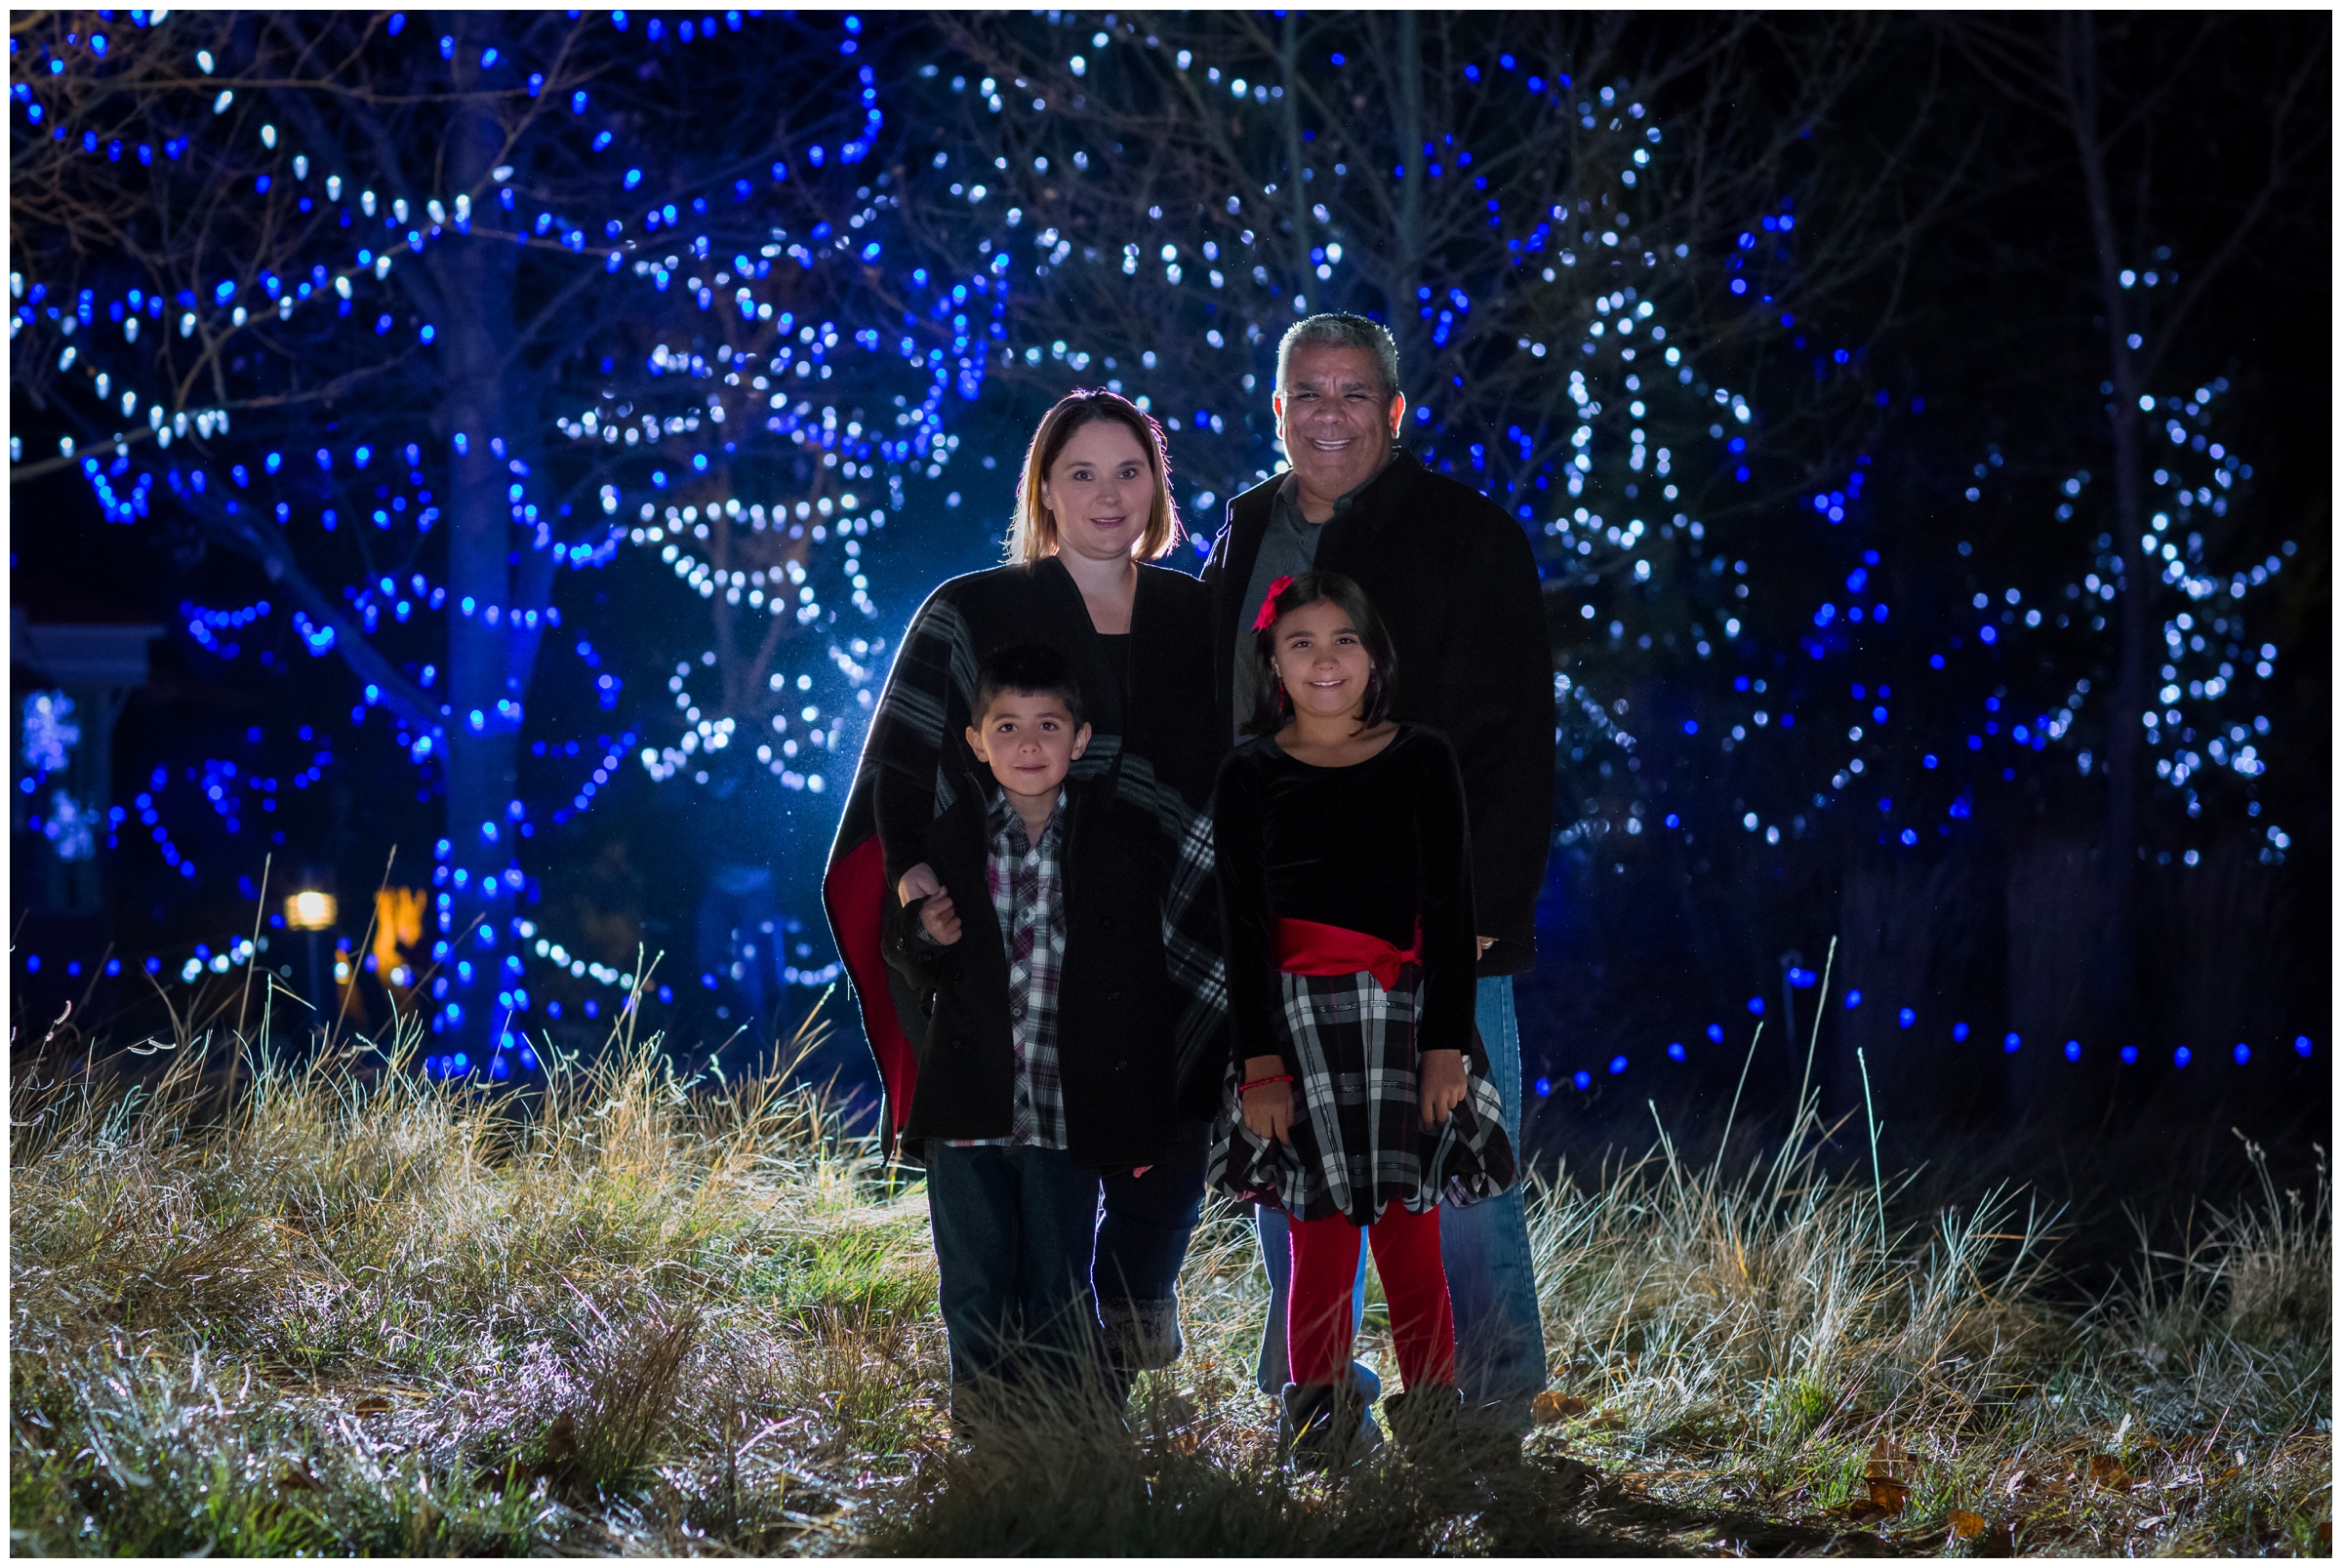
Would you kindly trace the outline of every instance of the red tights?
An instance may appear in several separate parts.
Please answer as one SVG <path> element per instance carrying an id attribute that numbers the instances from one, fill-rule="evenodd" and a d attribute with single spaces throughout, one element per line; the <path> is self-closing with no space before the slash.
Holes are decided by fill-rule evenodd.
<path id="1" fill-rule="evenodd" d="M 1418 1215 L 1393 1202 L 1366 1228 L 1390 1310 L 1398 1361 L 1405 1387 L 1455 1384 L 1454 1337 L 1450 1300 L 1442 1263 L 1437 1206 Z M 1339 1213 L 1319 1220 L 1290 1220 L 1291 1263 L 1287 1327 L 1289 1375 L 1298 1384 L 1332 1384 L 1351 1361 L 1353 1294 L 1362 1228 Z"/>

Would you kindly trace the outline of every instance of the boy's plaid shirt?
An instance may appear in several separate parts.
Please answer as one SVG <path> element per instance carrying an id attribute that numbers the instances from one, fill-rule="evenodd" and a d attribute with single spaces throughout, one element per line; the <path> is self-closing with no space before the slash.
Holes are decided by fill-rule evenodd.
<path id="1" fill-rule="evenodd" d="M 1061 1149 L 1069 1146 L 1058 1049 L 1058 999 L 1066 944 L 1063 869 L 1065 793 L 1062 786 L 1050 820 L 1036 842 L 1030 840 L 1025 823 L 1003 791 L 994 800 L 987 817 L 990 836 L 986 880 L 1008 959 L 1012 1040 L 1016 1069 L 1010 1145 Z"/>

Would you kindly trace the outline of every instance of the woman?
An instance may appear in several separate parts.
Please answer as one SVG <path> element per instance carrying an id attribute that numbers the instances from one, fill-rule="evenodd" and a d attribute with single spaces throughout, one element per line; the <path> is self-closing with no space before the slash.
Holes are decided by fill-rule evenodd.
<path id="1" fill-rule="evenodd" d="M 1175 1062 L 1158 1065 L 1185 1119 L 1159 1151 L 1103 1176 L 1105 1208 L 1092 1273 L 1113 1366 L 1122 1371 L 1168 1364 L 1179 1352 L 1175 1281 L 1201 1203 L 1204 1146 L 1225 1054 L 1225 999 L 1206 808 L 1228 736 L 1212 699 L 1209 594 L 1194 578 L 1148 563 L 1169 553 L 1181 538 L 1161 431 L 1151 418 L 1115 392 L 1073 392 L 1042 418 L 1024 462 L 1004 565 L 942 583 L 911 621 L 879 702 L 833 847 L 824 890 L 838 946 L 855 985 L 886 1096 L 880 1135 L 891 1155 L 909 1106 L 914 1061 L 899 1022 L 912 999 L 893 988 L 879 952 L 879 930 L 896 909 L 939 887 L 922 846 L 927 829 L 958 798 L 987 784 L 959 737 L 968 724 L 973 674 L 984 659 L 1003 645 L 1043 642 L 1065 655 L 1079 673 L 1091 740 L 1072 771 L 1077 782 L 1105 778 L 1115 800 L 1152 821 L 1160 875 L 1127 940 L 1159 942 L 1179 1004 Z"/>

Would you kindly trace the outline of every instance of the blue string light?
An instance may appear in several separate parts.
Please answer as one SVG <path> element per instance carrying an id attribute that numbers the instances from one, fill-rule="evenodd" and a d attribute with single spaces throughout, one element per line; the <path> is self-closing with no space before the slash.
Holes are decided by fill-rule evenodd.
<path id="1" fill-rule="evenodd" d="M 518 549 L 577 573 L 607 568 L 625 547 L 683 543 L 685 589 L 789 624 L 768 692 L 739 712 L 691 691 L 681 744 L 638 748 L 646 779 L 705 786 L 747 754 L 783 788 L 820 794 L 852 757 L 889 649 L 858 624 L 880 614 L 865 543 L 950 463 L 949 400 L 977 397 L 996 350 L 1003 287 L 981 258 L 956 282 L 919 277 L 939 309 L 890 338 L 870 323 L 901 279 L 880 280 L 892 196 L 870 197 L 872 138 L 886 120 L 874 72 L 864 65 L 841 95 L 859 117 L 859 132 L 808 157 L 818 181 L 776 162 L 763 197 L 745 180 L 692 188 L 689 157 L 647 140 L 630 159 L 587 159 L 586 182 L 562 194 L 510 178 L 533 148 L 518 146 L 483 189 L 400 194 L 387 173 L 329 168 L 278 132 L 262 93 L 250 119 L 203 110 L 161 138 L 167 161 L 196 176 L 257 160 L 265 173 L 235 187 L 291 241 L 170 303 L 138 288 L 80 290 L 71 312 L 39 313 L 52 285 L 14 275 L 15 332 L 115 326 L 61 342 L 67 386 L 101 404 L 96 423 L 122 427 L 77 462 L 108 522 L 147 519 L 156 490 L 217 524 L 255 515 L 276 530 L 296 570 L 332 571 L 321 535 L 430 536 L 465 459 L 494 461 Z M 335 371 L 446 345 L 405 286 L 400 261 L 494 231 L 579 258 L 614 291 L 579 318 L 647 322 L 657 348 L 632 382 L 605 355 L 601 397 L 559 420 L 559 441 L 609 475 L 583 507 L 545 485 L 545 442 L 477 429 L 435 436 L 391 415 L 360 415 L 290 465 L 283 439 L 315 423 L 177 403 L 146 358 L 171 333 L 227 337 L 265 325 L 292 350 Z M 355 666 L 354 727 L 382 708 L 427 794 L 443 795 L 450 749 L 530 724 L 523 692 L 455 711 L 428 649 L 464 621 L 529 637 L 561 624 L 559 606 L 449 590 L 405 568 L 323 592 L 330 609 L 274 591 L 242 612 L 182 606 L 188 637 L 217 657 L 276 666 L 279 626 L 310 657 Z M 437 957 L 466 922 L 465 900 L 494 916 L 534 889 L 512 854 L 538 827 L 519 801 L 512 818 L 457 835 L 490 853 L 441 857 L 433 871 Z M 482 45 L 476 67 L 520 97 L 559 89 L 571 112 L 534 125 L 539 141 L 610 149 L 628 121 L 593 124 L 594 100 L 524 38 Z M 505 917 L 477 924 L 483 962 L 459 959 L 432 988 L 441 1030 L 464 1019 L 462 993 L 496 977 L 502 1006 L 530 1011 L 528 987 L 496 958 Z M 631 727 L 604 741 L 552 821 L 564 825 L 606 794 L 643 737 Z M 759 451 L 818 461 L 811 479 L 726 502 L 735 468 Z M 240 800 L 273 809 L 276 779 L 215 770 L 204 786 L 229 836 L 246 824 Z M 581 638 L 576 647 L 596 708 L 619 708 L 629 684 Z M 647 18 L 635 43 L 712 41 L 718 22 Z M 151 791 L 140 807 L 165 860 L 192 882 L 196 867 L 164 831 Z M 305 789 L 338 764 L 322 742 L 289 784 Z M 835 965 L 787 966 L 790 984 L 827 984 Z M 726 12 L 720 31 L 795 24 Z M 454 34 L 424 39 L 439 60 L 456 61 Z M 465 1061 L 493 1073 L 506 1054 L 466 1050 Z M 709 674 L 729 666 L 736 650 L 710 642 Z M 842 29 L 851 56 L 860 18 L 809 23 Z M 705 544 L 711 523 L 732 537 L 729 549 Z M 560 208 L 573 203 L 605 216 L 573 221 Z M 14 96 L 37 119 L 32 86 Z"/>
<path id="2" fill-rule="evenodd" d="M 493 191 L 398 197 L 315 166 L 266 131 L 263 159 L 248 123 L 212 112 L 210 99 L 182 133 L 159 137 L 167 166 L 194 148 L 267 164 L 244 198 L 328 219 L 330 245 L 275 261 L 257 278 L 222 277 L 169 303 L 139 289 L 76 293 L 68 314 L 43 282 L 12 276 L 14 330 L 51 333 L 74 382 L 122 431 L 78 457 L 103 517 L 121 525 L 150 518 L 158 475 L 175 504 L 227 516 L 250 506 L 269 527 L 421 539 L 439 521 L 451 464 L 445 450 L 403 428 L 338 432 L 314 454 L 314 475 L 289 471 L 286 431 L 237 431 L 227 410 L 172 407 L 142 395 L 139 332 L 158 337 L 200 322 L 208 333 L 298 323 L 344 354 L 437 351 L 396 263 L 492 228 L 607 270 L 611 300 L 629 318 L 658 326 L 657 344 L 621 392 L 561 415 L 563 455 L 615 460 L 624 470 L 586 503 L 586 527 L 502 435 L 476 431 L 506 473 L 505 503 L 523 546 L 576 573 L 612 565 L 623 546 L 658 553 L 680 592 L 797 635 L 820 626 L 804 662 L 774 672 L 775 684 L 755 713 L 733 712 L 716 691 L 720 669 L 684 660 L 668 679 L 676 716 L 655 744 L 631 728 L 560 782 L 563 825 L 601 797 L 631 755 L 651 784 L 707 786 L 753 768 L 788 791 L 821 794 L 858 747 L 886 641 L 860 625 L 876 619 L 864 545 L 906 506 L 905 488 L 941 482 L 953 452 L 945 413 L 1006 365 L 1021 377 L 1087 375 L 1094 366 L 1117 385 L 1156 356 L 1120 366 L 1103 350 L 1040 330 L 1055 291 L 1041 280 L 1081 264 L 1134 279 L 1145 262 L 1149 290 L 1218 312 L 1213 347 L 1264 355 L 1281 322 L 1344 285 L 1344 254 L 1326 207 L 1299 276 L 1272 276 L 1244 242 L 1156 209 L 1135 239 L 1077 261 L 1067 236 L 1020 221 L 1023 175 L 979 158 L 973 147 L 939 155 L 913 185 L 938 210 L 966 217 L 961 257 L 886 281 L 909 309 L 880 309 L 856 289 L 862 267 L 882 268 L 895 242 L 887 202 L 845 197 L 868 182 L 871 139 L 885 118 L 877 82 L 863 64 L 840 101 L 860 104 L 861 129 L 808 148 L 795 171 L 775 161 L 767 183 L 731 178 L 703 189 L 645 173 L 673 166 L 673 148 L 615 144 L 614 127 L 586 123 L 593 103 L 583 87 L 540 135 L 575 139 L 593 182 L 573 203 L 586 218 L 521 198 L 508 169 Z M 1829 597 L 1775 616 L 1761 569 L 1753 585 L 1716 532 L 1676 508 L 1689 443 L 1656 433 L 1706 428 L 1715 471 L 1742 484 L 1761 465 L 1749 447 L 1763 413 L 1744 393 L 1710 384 L 1684 356 L 1645 286 L 1661 266 L 1688 259 L 1641 236 L 1627 212 L 1666 145 L 1645 108 L 1614 86 L 1572 105 L 1557 72 L 1554 108 L 1605 147 L 1604 167 L 1617 167 L 1616 200 L 1597 225 L 1555 201 L 1486 197 L 1490 222 L 1504 237 L 1503 272 L 1417 298 L 1416 308 L 1435 347 L 1467 324 L 1507 318 L 1513 302 L 1566 280 L 1592 300 L 1593 316 L 1572 341 L 1521 339 L 1516 351 L 1548 374 L 1570 365 L 1568 418 L 1492 429 L 1435 464 L 1465 474 L 1525 521 L 1548 568 L 1585 593 L 1584 616 L 1621 653 L 1639 633 L 1623 597 L 1610 620 L 1593 602 L 1596 583 L 1634 582 L 1638 596 L 1681 575 L 1711 605 L 1687 630 L 1695 658 L 1716 668 L 1768 652 L 1759 616 L 1791 623 L 1808 660 L 1884 658 L 1888 562 L 1852 543 L 1866 522 L 1866 454 L 1803 501 L 1841 555 Z M 2293 546 L 2221 577 L 2198 543 L 2252 469 L 2207 438 L 2209 413 L 2225 382 L 2157 404 L 2171 449 L 2154 474 L 2164 583 L 2191 606 L 2165 622 L 2173 670 L 2148 735 L 2165 781 L 2192 801 L 2207 773 L 2254 782 L 2264 772 L 2267 718 L 2229 716 L 2249 680 L 2268 680 L 2277 650 L 2242 635 L 2241 598 L 2281 572 Z M 460 597 L 410 573 L 341 589 L 338 621 L 276 596 L 254 603 L 251 620 L 216 620 L 246 614 L 181 606 L 190 640 L 231 661 L 258 645 L 260 663 L 273 661 L 262 632 L 288 625 L 310 658 L 351 659 L 461 622 L 559 626 L 558 608 Z M 1817 817 L 1872 766 L 1890 732 L 1925 774 L 1964 748 L 1889 730 L 1888 686 L 1852 685 L 1853 707 L 1741 676 L 1704 725 L 1699 715 L 1644 727 L 1654 745 L 1698 746 L 1703 766 L 1795 732 L 1801 717 L 1848 732 L 1846 761 L 1812 797 Z M 466 734 L 516 732 L 528 721 L 521 699 L 453 714 L 430 663 L 406 665 L 426 702 L 403 701 L 397 682 L 364 676 L 351 722 L 387 713 L 397 742 L 429 787 Z M 1749 218 L 1728 259 L 1730 295 L 1787 336 L 1799 326 L 1773 299 L 1797 263 L 1789 200 Z M 1962 630 L 1994 664 L 2076 605 L 2112 600 L 2108 550 L 2064 598 L 2008 589 Z M 2075 745 L 2088 685 L 1979 720 L 1965 754 Z M 1584 675 L 1556 683 L 1574 761 L 1598 748 L 1632 754 L 1638 736 Z M 806 495 L 725 498 L 720 517 L 707 492 L 762 441 L 764 449 L 823 464 Z M 1252 461 L 1243 422 L 1192 401 L 1184 436 L 1217 454 L 1188 471 L 1239 475 Z M 1961 784 L 1934 816 L 1878 824 L 1879 844 L 1909 850 L 1972 822 L 1975 796 Z M 478 52 L 515 95 L 564 90 L 522 44 L 501 41 Z M 1766 803 L 1733 825 L 1778 849 L 1811 826 L 1806 807 Z M 1619 845 L 1643 835 L 1639 798 L 1602 807 L 1602 820 L 1568 824 L 1563 842 L 1587 842 L 1598 825 Z M 1243 82 L 1181 52 L 1181 68 L 1251 103 L 1282 97 L 1281 82 Z M 1423 148 L 1426 181 L 1463 181 L 1474 159 L 1446 133 Z M 586 691 L 600 711 L 622 701 L 626 682 L 577 644 Z M 1088 172 L 1085 147 L 1049 142 L 1030 179 L 1062 181 Z M 1000 83 L 954 78 L 979 125 L 1015 104 Z M 664 46 L 669 20 L 611 13 L 609 41 Z M 152 143 L 81 138 L 82 155 L 152 165 Z M 1817 376 L 1867 374 L 1861 350 L 1810 350 Z M 1427 442 L 1463 427 L 1423 398 L 1412 429 Z M 718 36 L 712 17 L 672 22 L 677 48 Z M 1719 831 L 1716 824 L 1652 811 L 1684 843 Z M 841 280 L 810 309 L 781 282 Z M 2060 484 L 2060 520 L 2072 517 L 2090 479 L 2080 473 Z M 1341 163 L 1310 169 L 1316 191 L 1337 196 L 1348 172 Z M 2281 859 L 2291 840 L 2275 824 L 2261 824 L 2264 861 Z M 835 19 L 841 56 L 859 47 L 861 19 Z M 31 83 L 13 90 L 30 125 L 46 113 Z M 1925 653 L 1928 669 L 1945 672 L 1962 636 Z M 333 766 L 329 750 L 293 777 L 303 789 Z M 2000 463 L 1999 453 L 1977 465 L 1971 503 Z M 1477 92 L 1497 85 L 1477 63 L 1462 76 Z M 773 551 L 743 562 L 719 538 Z M 856 430 L 852 408 L 894 407 Z M 1032 122 L 1078 139 L 1075 117 Z M 536 825 L 523 818 L 494 839 L 501 847 Z M 184 878 L 194 865 L 152 826 Z M 475 886 L 518 866 L 467 868 Z M 1191 513 L 1207 513 L 1216 493 L 1191 493 Z M 628 394 L 658 412 L 618 416 Z M 1227 216 L 1243 221 L 1245 197 L 1227 196 Z M 454 37 L 422 41 L 453 60 Z M 464 432 L 450 438 L 457 459 L 469 455 Z M 400 38 L 405 15 L 393 15 L 385 35 Z M 1794 987 L 1815 984 L 1811 971 L 1793 971 Z M 741 14 L 724 13 L 722 28 L 738 33 Z"/>

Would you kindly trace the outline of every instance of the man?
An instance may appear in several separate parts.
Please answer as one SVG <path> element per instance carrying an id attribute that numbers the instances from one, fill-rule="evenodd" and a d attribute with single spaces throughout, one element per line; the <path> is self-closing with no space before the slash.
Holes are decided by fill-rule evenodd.
<path id="1" fill-rule="evenodd" d="M 1519 1146 L 1523 1080 L 1512 977 L 1534 967 L 1534 907 L 1551 843 L 1555 753 L 1553 671 L 1537 567 L 1526 535 L 1500 506 L 1467 486 L 1437 475 L 1397 443 L 1407 404 L 1398 387 L 1395 344 L 1381 324 L 1351 314 L 1320 314 L 1299 321 L 1281 340 L 1272 406 L 1290 468 L 1232 499 L 1202 578 L 1211 589 L 1217 686 L 1232 730 L 1254 709 L 1253 618 L 1272 580 L 1313 569 L 1343 572 L 1360 583 L 1386 620 L 1395 647 L 1396 679 L 1392 717 L 1441 729 L 1458 753 L 1470 821 L 1480 960 L 1476 1019 L 1515 1148 Z M 1520 1187 L 1508 1195 L 1444 1214 L 1441 1250 L 1454 1304 L 1459 1386 L 1476 1423 L 1514 1456 L 1547 1374 Z M 1284 1380 L 1284 1302 L 1290 1251 L 1282 1214 L 1262 1209 L 1256 1219 L 1273 1296 L 1258 1372 L 1264 1391 L 1278 1392 Z"/>

